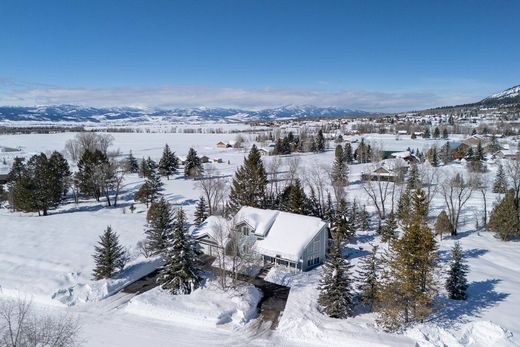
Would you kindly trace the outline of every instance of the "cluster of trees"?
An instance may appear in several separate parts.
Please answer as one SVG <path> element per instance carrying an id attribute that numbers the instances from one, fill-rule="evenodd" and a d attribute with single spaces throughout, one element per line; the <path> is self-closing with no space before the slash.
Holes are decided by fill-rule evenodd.
<path id="1" fill-rule="evenodd" d="M 274 149 L 272 153 L 275 155 L 281 155 L 290 154 L 294 152 L 324 152 L 326 148 L 326 141 L 324 137 L 322 129 L 320 129 L 314 136 L 308 135 L 304 132 L 301 136 L 295 136 L 291 131 L 285 136 L 281 136 L 276 140 Z"/>
<path id="2" fill-rule="evenodd" d="M 389 249 L 382 255 L 378 255 L 378 246 L 373 246 L 371 254 L 364 257 L 360 267 L 359 277 L 357 278 L 360 303 L 379 314 L 378 322 L 386 329 L 393 331 L 408 323 L 416 321 L 424 321 L 431 312 L 438 289 L 438 285 L 435 273 L 439 266 L 437 260 L 437 245 L 432 231 L 427 224 L 428 201 L 425 193 L 420 189 L 416 189 L 411 197 L 411 213 L 400 237 L 395 236 L 388 239 Z M 344 236 L 333 228 L 334 242 L 320 282 L 318 303 L 325 314 L 335 318 L 345 318 L 352 315 L 356 301 L 354 290 L 354 278 L 351 272 L 351 266 L 348 260 L 344 258 L 342 248 Z M 461 300 L 466 298 L 467 282 L 466 278 L 468 269 L 458 242 L 452 250 L 452 258 L 445 287 L 450 299 Z"/>
<path id="3" fill-rule="evenodd" d="M 58 152 L 53 152 L 49 157 L 43 153 L 33 156 L 26 162 L 21 158 L 15 158 L 13 165 L 8 175 L 8 196 L 11 207 L 15 210 L 27 212 L 37 212 L 40 214 L 47 215 L 49 210 L 58 207 L 63 200 L 71 184 L 71 174 L 69 166 L 64 157 Z"/>
<path id="4" fill-rule="evenodd" d="M 161 199 L 152 203 L 148 212 L 148 226 L 145 232 L 146 236 L 145 248 L 148 255 L 157 255 L 163 257 L 164 265 L 159 272 L 158 281 L 164 289 L 174 294 L 189 294 L 199 286 L 201 279 L 196 264 L 197 259 L 195 242 L 188 233 L 185 214 L 182 208 L 174 211 L 172 207 L 165 199 Z M 93 271 L 93 276 L 96 280 L 113 277 L 118 271 L 122 270 L 127 260 L 127 252 L 120 244 L 117 234 L 113 232 L 111 227 L 107 227 L 100 239 L 94 253 L 95 267 Z"/>

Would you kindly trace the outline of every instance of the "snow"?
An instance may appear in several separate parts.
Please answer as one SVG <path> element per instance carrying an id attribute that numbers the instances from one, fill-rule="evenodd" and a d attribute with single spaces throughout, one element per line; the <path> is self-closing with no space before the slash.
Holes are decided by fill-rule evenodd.
<path id="1" fill-rule="evenodd" d="M 264 255 L 275 257 L 280 257 L 297 262 L 302 256 L 305 248 L 320 231 L 325 227 L 325 223 L 319 218 L 284 212 L 279 212 L 265 239 L 257 241 L 255 244 L 256 251 Z"/>
<path id="2" fill-rule="evenodd" d="M 230 222 L 224 218 L 217 216 L 209 216 L 201 225 L 197 227 L 192 230 L 192 236 L 195 238 L 199 238 L 207 235 L 216 241 L 218 239 L 216 234 L 218 231 L 225 232 L 228 230 L 225 226 Z M 227 238 L 227 235 L 221 235 L 225 238 Z"/>
<path id="3" fill-rule="evenodd" d="M 140 203 L 133 214 L 128 210 L 133 194 L 144 181 L 135 175 L 127 175 L 119 207 L 107 208 L 103 202 L 83 201 L 77 205 L 70 201 L 45 217 L 0 209 L 0 300 L 19 296 L 32 298 L 35 308 L 60 313 L 66 312 L 79 317 L 87 346 L 204 345 L 273 345 L 296 346 L 304 345 L 477 346 L 520 346 L 520 330 L 517 317 L 520 310 L 520 250 L 518 242 L 502 242 L 489 233 L 475 230 L 475 218 L 482 215 L 482 197 L 475 192 L 461 216 L 461 228 L 457 238 L 449 237 L 440 242 L 440 266 L 446 268 L 450 250 L 456 240 L 460 241 L 470 266 L 468 301 L 455 302 L 447 299 L 440 280 L 438 305 L 428 321 L 411 327 L 399 334 L 384 334 L 375 323 L 376 315 L 357 308 L 354 317 L 344 320 L 329 319 L 317 307 L 317 287 L 322 271 L 320 267 L 306 273 L 294 273 L 279 267 L 272 268 L 265 279 L 291 287 L 288 301 L 277 330 L 266 336 L 259 337 L 251 332 L 250 327 L 256 320 L 256 304 L 259 298 L 251 286 L 229 294 L 220 292 L 209 283 L 189 296 L 173 297 L 158 288 L 137 296 L 118 293 L 121 287 L 156 267 L 156 260 L 143 258 L 136 244 L 144 238 L 146 207 Z M 226 142 L 234 138 L 236 134 L 140 133 L 114 133 L 114 147 L 126 154 L 131 150 L 137 158 L 148 156 L 158 159 L 166 142 L 179 155 L 184 155 L 192 145 L 201 156 L 220 157 L 225 163 L 212 165 L 222 176 L 231 177 L 247 152 L 233 149 L 219 149 L 214 146 L 220 140 Z M 115 279 L 107 281 L 92 281 L 93 249 L 106 225 L 111 225 L 130 254 L 132 260 Z M 74 137 L 73 132 L 60 134 L 0 135 L 0 147 L 20 148 L 20 152 L 0 152 L 0 160 L 6 157 L 8 165 L 0 167 L 4 172 L 15 155 L 31 155 L 40 151 L 62 150 L 66 140 Z M 310 235 L 300 238 L 312 221 L 288 218 L 280 214 L 272 224 L 270 233 L 278 237 L 257 242 L 264 247 L 298 257 L 298 251 Z M 183 206 L 191 220 L 200 191 L 193 180 L 186 180 L 179 175 L 164 181 L 166 198 L 176 206 Z M 366 135 L 364 140 L 388 150 L 405 151 L 408 147 L 422 151 L 433 144 L 442 145 L 446 140 L 416 139 L 395 139 L 395 135 Z M 361 187 L 360 176 L 370 165 L 350 165 L 350 185 L 347 191 L 348 199 L 367 205 L 369 213 L 376 211 Z M 361 232 L 348 247 L 348 253 L 355 270 L 372 243 L 379 244 L 379 237 L 372 232 Z M 308 153 L 291 155 L 300 159 L 302 178 L 312 168 L 331 165 L 335 151 L 330 150 L 322 154 Z M 466 172 L 463 163 L 455 163 L 438 169 L 439 178 L 450 172 Z M 430 225 L 443 207 L 442 198 L 437 194 L 430 207 Z M 499 162 L 488 161 L 487 179 L 492 181 Z M 488 213 L 499 195 L 488 192 Z M 267 164 L 274 157 L 262 157 Z M 348 141 L 361 138 L 344 136 Z M 247 136 L 250 144 L 255 135 Z M 459 140 L 463 137 L 453 137 L 449 141 Z M 295 247 L 295 240 L 301 240 L 301 244 Z M 283 172 L 287 163 L 279 169 Z"/>
<path id="4" fill-rule="evenodd" d="M 235 216 L 235 220 L 237 224 L 243 222 L 247 223 L 254 231 L 256 235 L 264 237 L 269 231 L 280 211 L 255 208 L 247 206 L 243 206 Z"/>
<path id="5" fill-rule="evenodd" d="M 203 325 L 210 326 L 229 324 L 237 326 L 242 326 L 258 316 L 257 306 L 262 296 L 261 292 L 252 285 L 243 285 L 229 291 L 222 291 L 214 280 L 208 280 L 203 287 L 197 289 L 189 295 L 172 295 L 159 287 L 132 298 L 125 310 L 130 313 L 144 317 L 166 321 L 179 324 L 187 324 L 197 326 Z"/>

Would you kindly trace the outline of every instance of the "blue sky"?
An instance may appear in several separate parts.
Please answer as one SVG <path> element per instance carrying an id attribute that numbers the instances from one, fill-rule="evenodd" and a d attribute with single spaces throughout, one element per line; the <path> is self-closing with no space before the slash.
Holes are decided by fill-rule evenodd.
<path id="1" fill-rule="evenodd" d="M 0 103 L 25 105 L 59 103 L 74 103 L 99 106 L 214 106 L 258 108 L 292 104 L 314 104 L 388 111 L 413 109 L 472 101 L 520 83 L 520 27 L 518 20 L 520 0 L 475 1 L 285 1 L 281 0 L 193 1 L 143 1 L 79 0 L 49 1 L 0 0 Z"/>

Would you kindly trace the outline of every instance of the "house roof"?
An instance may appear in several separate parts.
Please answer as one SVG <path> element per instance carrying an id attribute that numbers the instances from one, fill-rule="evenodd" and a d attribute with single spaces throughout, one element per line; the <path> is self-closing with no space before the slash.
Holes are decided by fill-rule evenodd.
<path id="1" fill-rule="evenodd" d="M 217 234 L 222 231 L 224 240 L 227 239 L 229 231 L 229 226 L 228 228 L 229 221 L 222 217 L 218 216 L 209 216 L 201 225 L 193 229 L 191 233 L 192 237 L 196 239 L 202 238 L 207 236 L 215 240 L 219 238 Z"/>
<path id="2" fill-rule="evenodd" d="M 268 210 L 244 206 L 239 211 L 235 217 L 235 221 L 237 224 L 243 222 L 247 223 L 254 231 L 256 235 L 265 236 L 273 224 L 277 216 L 281 212 L 274 210 Z"/>
<path id="3" fill-rule="evenodd" d="M 257 241 L 255 245 L 257 252 L 272 257 L 279 257 L 293 261 L 297 261 L 301 258 L 306 247 L 319 232 L 325 227 L 326 223 L 319 218 L 284 212 L 279 211 L 265 239 Z"/>

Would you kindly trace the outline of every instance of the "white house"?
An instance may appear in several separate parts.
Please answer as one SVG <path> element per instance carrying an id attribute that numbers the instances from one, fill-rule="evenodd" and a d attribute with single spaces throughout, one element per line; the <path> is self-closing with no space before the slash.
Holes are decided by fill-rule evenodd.
<path id="1" fill-rule="evenodd" d="M 316 266 L 324 262 L 328 246 L 328 231 L 326 223 L 319 218 L 285 212 L 247 207 L 242 207 L 234 219 L 238 231 L 248 236 L 253 234 L 256 239 L 254 246 L 255 251 L 262 256 L 264 264 L 277 264 L 304 271 Z"/>
<path id="2" fill-rule="evenodd" d="M 297 270 L 306 271 L 324 262 L 327 254 L 329 238 L 327 224 L 319 218 L 272 210 L 255 208 L 246 206 L 241 208 L 232 221 L 227 220 L 222 217 L 211 216 L 203 223 L 192 231 L 192 235 L 198 242 L 203 253 L 215 256 L 221 251 L 222 245 L 227 245 L 229 233 L 231 229 L 248 237 L 248 242 L 252 241 L 253 249 L 261 258 L 264 265 L 273 264 L 282 265 Z"/>

